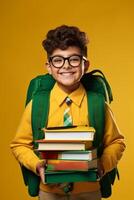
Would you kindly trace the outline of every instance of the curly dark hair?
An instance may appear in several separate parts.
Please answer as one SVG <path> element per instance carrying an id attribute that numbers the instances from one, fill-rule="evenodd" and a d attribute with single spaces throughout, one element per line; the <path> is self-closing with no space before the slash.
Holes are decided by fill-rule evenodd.
<path id="1" fill-rule="evenodd" d="M 48 57 L 52 55 L 53 51 L 58 48 L 64 50 L 71 46 L 75 46 L 80 48 L 82 55 L 87 56 L 87 48 L 88 40 L 87 36 L 85 32 L 80 31 L 78 27 L 72 26 L 63 25 L 49 31 L 48 32 L 45 40 L 43 40 L 42 44 L 47 53 L 47 55 Z"/>

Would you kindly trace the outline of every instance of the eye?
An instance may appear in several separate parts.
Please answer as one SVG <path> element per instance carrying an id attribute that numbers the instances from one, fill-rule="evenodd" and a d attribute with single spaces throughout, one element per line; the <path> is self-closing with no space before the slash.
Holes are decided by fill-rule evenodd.
<path id="1" fill-rule="evenodd" d="M 55 63 L 60 63 L 64 60 L 60 57 L 54 57 L 52 61 Z"/>
<path id="2" fill-rule="evenodd" d="M 70 58 L 70 62 L 79 62 L 80 61 L 80 57 L 78 56 L 73 56 L 71 57 Z"/>

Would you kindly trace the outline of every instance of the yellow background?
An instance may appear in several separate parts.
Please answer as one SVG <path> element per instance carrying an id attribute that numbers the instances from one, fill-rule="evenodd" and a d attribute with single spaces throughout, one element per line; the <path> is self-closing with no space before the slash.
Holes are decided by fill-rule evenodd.
<path id="1" fill-rule="evenodd" d="M 133 159 L 134 135 L 133 126 L 134 106 L 134 79 L 133 77 L 134 71 L 134 5 L 133 0 L 114 0 L 110 1 L 104 0 L 70 0 L 66 1 L 60 0 L 53 0 L 49 1 L 41 0 L 0 0 L 0 24 L 1 28 L 0 35 L 1 40 L 0 45 L 1 48 L 0 53 L 1 58 L 0 61 L 0 96 L 1 94 L 0 113 L 1 138 L 0 143 L 1 152 L 0 165 L 0 188 L 1 192 L 0 197 L 3 200 L 13 199 L 14 200 L 24 200 L 37 199 L 28 196 L 26 187 L 24 186 L 20 171 L 19 166 L 10 152 L 9 145 L 14 135 L 23 111 L 27 87 L 30 79 L 45 72 L 44 65 L 46 56 L 41 45 L 41 43 L 49 29 L 53 28 L 62 24 L 74 25 L 78 26 L 83 30 L 87 32 L 90 38 L 89 56 L 91 63 L 91 69 L 100 68 L 106 75 L 112 87 L 114 96 L 114 101 L 111 106 L 119 126 L 126 139 L 127 148 L 119 165 L 121 180 L 116 182 L 113 191 L 113 196 L 108 199 L 113 200 L 120 200 L 133 199 L 134 176 L 133 175 L 134 163 Z"/>

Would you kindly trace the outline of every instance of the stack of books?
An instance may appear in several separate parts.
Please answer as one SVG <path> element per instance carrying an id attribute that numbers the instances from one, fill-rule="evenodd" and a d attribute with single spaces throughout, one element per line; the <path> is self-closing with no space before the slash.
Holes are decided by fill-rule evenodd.
<path id="1" fill-rule="evenodd" d="M 85 126 L 76 126 L 74 127 L 62 127 L 43 129 L 44 133 L 44 139 L 40 140 L 36 140 L 37 146 L 36 152 L 37 151 L 38 151 L 41 158 L 43 159 L 47 159 L 47 163 L 45 173 L 45 182 L 48 183 L 56 183 L 69 182 L 92 181 L 96 181 L 98 180 L 97 171 L 97 151 L 96 149 L 92 149 L 92 145 L 94 138 L 95 133 L 95 129 L 91 127 Z"/>

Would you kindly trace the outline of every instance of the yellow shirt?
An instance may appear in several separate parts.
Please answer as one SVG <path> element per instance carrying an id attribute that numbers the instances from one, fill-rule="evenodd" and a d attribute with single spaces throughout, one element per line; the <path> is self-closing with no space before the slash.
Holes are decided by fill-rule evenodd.
<path id="1" fill-rule="evenodd" d="M 50 99 L 50 104 L 48 120 L 48 127 L 57 126 L 63 126 L 63 114 L 66 107 L 65 99 L 68 95 L 71 99 L 72 103 L 70 107 L 73 120 L 73 125 L 90 125 L 90 121 L 88 118 L 87 101 L 87 97 L 85 89 L 82 85 L 76 90 L 69 95 L 60 89 L 56 83 L 51 92 Z M 12 151 L 16 158 L 21 163 L 29 169 L 36 173 L 36 166 L 38 162 L 41 162 L 39 158 L 34 154 L 32 142 L 33 140 L 31 124 L 31 114 L 32 100 L 27 106 L 25 110 L 23 115 L 15 137 L 11 144 Z M 123 140 L 123 136 L 121 135 L 108 104 L 106 104 L 106 115 L 105 132 L 103 141 L 104 145 L 104 152 L 101 158 L 101 162 L 104 168 L 105 173 L 117 166 L 117 164 L 121 157 L 125 147 Z M 76 182 L 74 186 L 72 193 L 76 193 L 85 192 L 95 191 L 99 189 L 99 182 Z M 58 193 L 62 193 L 64 192 L 55 185 L 40 183 L 40 189 L 44 191 Z"/>

